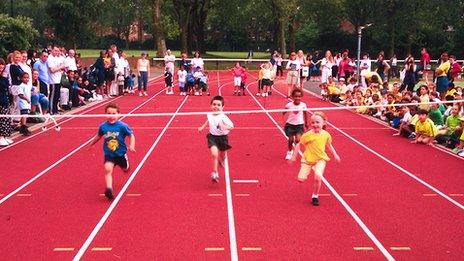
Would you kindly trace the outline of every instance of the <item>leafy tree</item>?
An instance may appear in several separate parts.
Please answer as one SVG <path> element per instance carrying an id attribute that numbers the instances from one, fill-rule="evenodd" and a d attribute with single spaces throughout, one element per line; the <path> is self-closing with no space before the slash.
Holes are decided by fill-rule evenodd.
<path id="1" fill-rule="evenodd" d="M 39 34 L 37 30 L 32 26 L 32 19 L 20 16 L 13 18 L 9 16 L 4 14 L 0 14 L 0 56 L 4 57 L 13 50 L 26 50 L 32 47 L 36 38 Z"/>

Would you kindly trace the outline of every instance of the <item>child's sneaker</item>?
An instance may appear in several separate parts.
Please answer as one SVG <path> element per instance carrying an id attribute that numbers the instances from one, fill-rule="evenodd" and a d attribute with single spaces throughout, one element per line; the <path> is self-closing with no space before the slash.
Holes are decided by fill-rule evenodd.
<path id="1" fill-rule="evenodd" d="M 111 188 L 108 188 L 106 189 L 104 194 L 107 199 L 109 200 L 113 200 L 114 199 L 113 192 Z"/>
<path id="2" fill-rule="evenodd" d="M 287 151 L 287 153 L 285 157 L 286 160 L 291 160 L 291 159 L 293 155 L 293 151 Z"/>
<path id="3" fill-rule="evenodd" d="M 319 201 L 317 197 L 313 197 L 312 200 L 312 205 L 315 206 L 319 206 Z"/>
<path id="4" fill-rule="evenodd" d="M 416 138 L 416 134 L 414 132 L 412 133 L 408 136 L 409 137 L 407 138 L 412 140 Z"/>
<path id="5" fill-rule="evenodd" d="M 216 172 L 212 172 L 211 177 L 211 181 L 215 183 L 218 183 L 219 179 L 219 174 Z"/>

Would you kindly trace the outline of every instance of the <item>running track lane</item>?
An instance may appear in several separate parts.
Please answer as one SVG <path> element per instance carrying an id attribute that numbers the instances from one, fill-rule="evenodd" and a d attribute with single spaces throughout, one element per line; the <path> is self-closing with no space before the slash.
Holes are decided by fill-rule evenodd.
<path id="1" fill-rule="evenodd" d="M 395 258 L 422 259 L 461 259 L 464 255 L 461 242 L 455 239 L 464 237 L 464 224 L 455 221 L 463 219 L 464 211 L 444 199 L 433 194 L 430 190 L 352 141 L 348 139 L 338 131 L 329 126 L 329 130 L 337 139 L 334 144 L 342 158 L 340 168 L 334 169 L 332 183 L 335 188 L 346 193 L 346 199 L 359 215 L 378 237 L 380 241 L 392 251 Z M 362 127 L 355 124 L 356 120 L 367 120 L 361 117 L 353 118 L 354 114 L 347 111 L 327 111 L 329 122 L 339 127 Z M 391 130 L 389 135 L 374 133 L 367 135 L 356 135 L 356 139 L 367 136 L 374 140 L 377 147 L 368 144 L 378 150 L 378 143 L 383 144 L 383 138 L 391 138 Z M 315 111 L 318 107 L 327 106 L 327 103 L 323 103 L 310 96 L 304 98 Z M 440 151 L 434 150 L 432 152 L 442 159 L 463 163 L 458 159 Z M 430 160 L 429 154 L 419 153 L 414 158 L 419 162 Z M 405 144 L 401 151 L 409 155 L 409 148 L 416 150 L 417 146 Z M 421 177 L 431 170 L 425 169 L 418 173 Z M 372 126 L 372 122 L 366 122 L 365 127 Z M 282 91 L 284 86 L 280 85 L 277 87 Z M 421 147 L 425 149 L 432 149 L 425 146 Z M 441 175 L 439 171 L 434 175 Z M 348 133 L 353 130 L 346 129 Z"/>
<path id="2" fill-rule="evenodd" d="M 106 252 L 86 251 L 84 259 L 107 259 L 113 256 L 117 256 L 123 259 L 181 259 L 187 257 L 191 259 L 212 260 L 227 259 L 229 254 L 228 241 L 227 208 L 225 197 L 224 172 L 221 171 L 221 182 L 213 185 L 210 180 L 211 167 L 205 140 L 206 132 L 198 133 L 197 128 L 206 120 L 206 116 L 176 116 L 172 124 L 168 129 L 156 149 L 144 164 L 137 179 L 132 183 L 126 195 L 134 194 L 141 195 L 136 197 L 125 197 L 116 208 L 91 245 L 89 249 L 102 246 L 110 246 L 112 250 Z M 195 111 L 208 111 L 211 97 L 191 97 L 182 108 L 182 112 Z M 218 92 L 213 89 L 212 96 Z"/>
<path id="3" fill-rule="evenodd" d="M 8 150 L 0 151 L 0 159 L 2 163 L 2 172 L 6 174 L 0 183 L 0 194 L 6 195 L 51 165 L 59 160 L 86 141 L 97 132 L 94 130 L 85 129 L 69 130 L 68 127 L 85 126 L 97 127 L 102 122 L 102 118 L 81 118 L 68 121 L 61 125 L 62 131 L 58 132 L 51 130 L 20 143 Z M 127 95 L 117 99 L 116 102 L 121 105 L 121 111 L 128 112 L 133 108 L 144 103 L 148 98 L 136 97 L 132 95 Z M 97 113 L 99 114 L 104 113 L 104 107 L 97 106 L 85 112 L 86 114 Z M 157 83 L 151 85 L 152 89 L 161 89 L 161 84 Z M 22 160 L 27 155 L 24 160 Z"/>
<path id="4" fill-rule="evenodd" d="M 0 225 L 3 236 L 1 240 L 2 247 L 0 253 L 5 259 L 61 259 L 72 256 L 73 252 L 57 252 L 53 249 L 71 246 L 76 247 L 88 234 L 106 210 L 109 204 L 106 199 L 98 195 L 104 191 L 101 144 L 95 145 L 92 151 L 81 150 L 61 164 L 59 168 L 53 169 L 46 175 L 23 191 L 20 196 L 12 198 L 1 206 L 2 210 L 2 221 Z M 135 129 L 137 144 L 137 154 L 129 153 L 131 166 L 138 164 L 152 142 L 161 130 L 139 129 L 149 124 L 160 126 L 166 124 L 168 116 L 158 118 L 128 118 L 124 120 Z M 144 113 L 153 112 L 155 105 L 161 113 L 163 104 L 168 107 L 181 101 L 180 97 L 167 96 L 155 102 L 150 102 L 137 112 Z M 116 194 L 128 176 L 117 168 L 114 177 L 114 186 Z M 22 251 L 26 248 L 30 251 Z"/>

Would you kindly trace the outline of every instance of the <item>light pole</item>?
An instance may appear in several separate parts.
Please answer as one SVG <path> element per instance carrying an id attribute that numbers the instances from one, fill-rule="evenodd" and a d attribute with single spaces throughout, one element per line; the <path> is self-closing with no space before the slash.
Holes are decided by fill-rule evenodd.
<path id="1" fill-rule="evenodd" d="M 357 31 L 358 33 L 358 41 L 357 58 L 357 80 L 359 86 L 361 80 L 360 73 L 360 62 L 361 48 L 362 30 L 369 27 L 373 25 L 374 24 L 370 23 L 362 26 L 359 26 Z"/>

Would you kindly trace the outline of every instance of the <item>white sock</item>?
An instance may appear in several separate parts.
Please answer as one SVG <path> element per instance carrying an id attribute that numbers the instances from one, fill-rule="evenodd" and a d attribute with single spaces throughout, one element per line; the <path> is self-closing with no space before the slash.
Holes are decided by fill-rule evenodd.
<path id="1" fill-rule="evenodd" d="M 318 195 L 313 193 L 312 196 L 312 198 L 318 198 Z"/>

